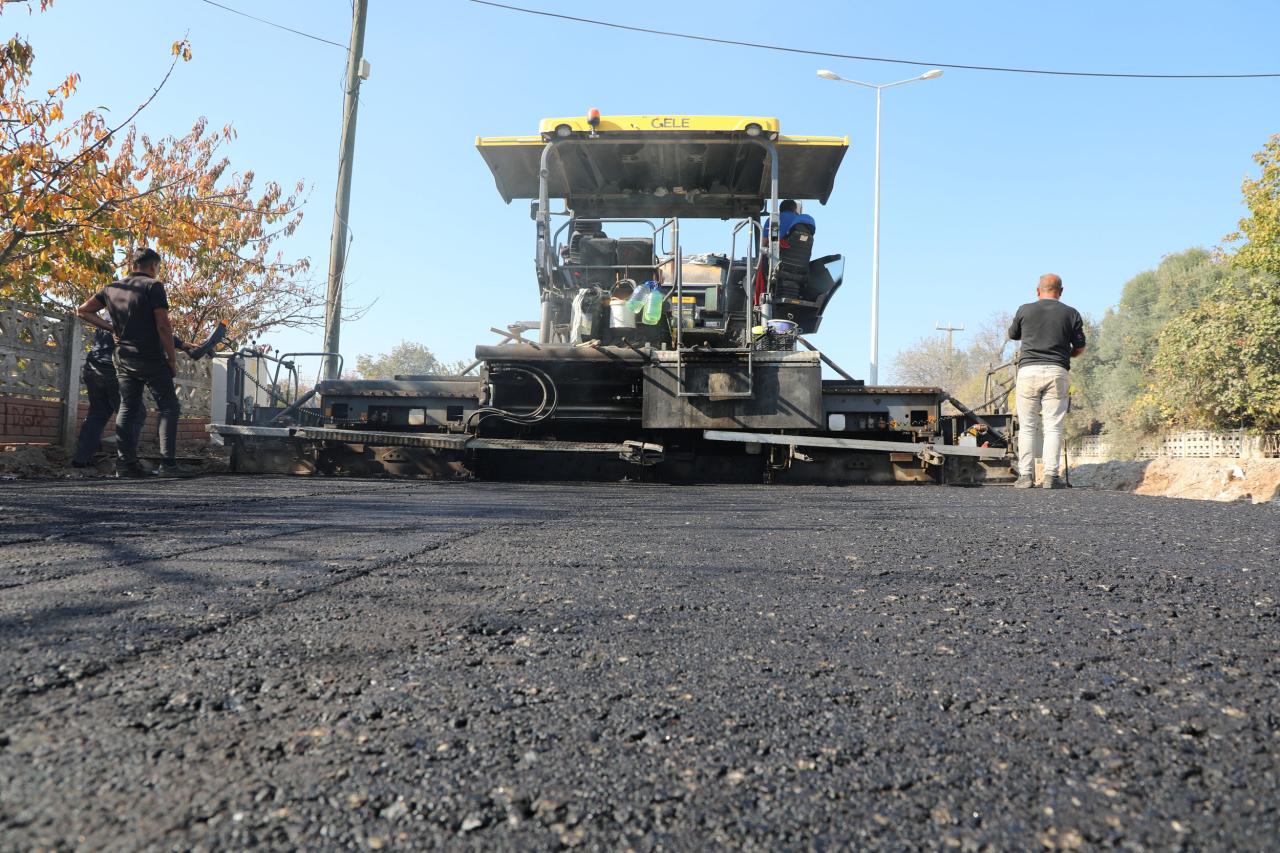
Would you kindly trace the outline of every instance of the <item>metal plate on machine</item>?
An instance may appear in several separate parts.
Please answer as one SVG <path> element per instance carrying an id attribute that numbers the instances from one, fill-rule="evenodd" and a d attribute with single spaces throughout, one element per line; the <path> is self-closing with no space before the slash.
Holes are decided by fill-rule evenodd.
<path id="1" fill-rule="evenodd" d="M 642 424 L 647 429 L 820 429 L 822 424 L 821 361 L 815 352 L 742 352 L 709 350 L 680 353 L 664 351 L 653 352 L 651 363 L 644 368 Z"/>

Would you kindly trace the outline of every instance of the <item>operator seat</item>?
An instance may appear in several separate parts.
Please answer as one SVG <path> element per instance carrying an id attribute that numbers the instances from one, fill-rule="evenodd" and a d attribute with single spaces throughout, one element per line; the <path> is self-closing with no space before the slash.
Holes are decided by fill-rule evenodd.
<path id="1" fill-rule="evenodd" d="M 807 223 L 795 223 L 783 240 L 779 255 L 779 262 L 776 274 L 774 293 L 776 297 L 787 299 L 799 299 L 809 277 L 809 266 L 812 253 L 815 227 Z"/>
<path id="2" fill-rule="evenodd" d="M 565 271 L 567 285 L 575 289 L 585 287 L 611 287 L 616 277 L 614 269 L 617 263 L 617 240 L 608 237 L 603 230 L 601 221 L 592 219 L 574 220 L 567 253 Z"/>
<path id="3" fill-rule="evenodd" d="M 581 264 L 582 243 L 584 239 L 598 237 L 602 238 L 607 237 L 603 230 L 602 224 L 599 220 L 589 219 L 576 219 L 573 223 L 569 242 L 567 259 L 570 263 Z"/>

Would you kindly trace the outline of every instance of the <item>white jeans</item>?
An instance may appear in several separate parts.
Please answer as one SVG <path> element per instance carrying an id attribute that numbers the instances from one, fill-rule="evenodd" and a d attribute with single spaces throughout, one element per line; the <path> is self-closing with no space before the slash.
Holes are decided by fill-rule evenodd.
<path id="1" fill-rule="evenodd" d="M 1058 477 L 1062 449 L 1063 425 L 1069 402 L 1069 374 L 1067 369 L 1056 365 L 1034 364 L 1017 369 L 1016 404 L 1019 423 L 1018 440 L 1019 476 L 1034 476 L 1037 445 L 1043 436 L 1044 477 Z"/>

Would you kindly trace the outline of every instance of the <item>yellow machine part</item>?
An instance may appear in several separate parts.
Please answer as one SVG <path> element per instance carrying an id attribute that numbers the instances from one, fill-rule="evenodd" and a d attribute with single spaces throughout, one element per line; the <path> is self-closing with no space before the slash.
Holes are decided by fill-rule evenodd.
<path id="1" fill-rule="evenodd" d="M 750 124 L 758 125 L 763 133 L 773 135 L 779 132 L 780 124 L 777 118 L 750 116 L 658 115 L 622 115 L 618 116 L 601 116 L 595 131 L 602 133 L 623 131 L 713 133 L 744 132 Z M 560 125 L 567 126 L 574 132 L 590 132 L 592 128 L 587 117 L 544 118 L 539 124 L 539 134 L 552 135 Z"/>
<path id="2" fill-rule="evenodd" d="M 779 135 L 780 123 L 776 118 L 756 116 L 696 116 L 632 115 L 600 117 L 594 132 L 586 116 L 542 119 L 539 135 L 476 138 L 476 146 L 493 173 L 498 190 L 505 200 L 537 197 L 540 158 L 547 143 L 560 137 L 576 145 L 572 152 L 555 158 L 549 174 L 550 196 L 569 199 L 576 211 L 589 215 L 620 216 L 697 216 L 725 218 L 758 211 L 769 190 L 767 153 L 752 140 L 749 128 L 777 145 L 781 197 L 827 200 L 849 143 L 848 137 Z"/>

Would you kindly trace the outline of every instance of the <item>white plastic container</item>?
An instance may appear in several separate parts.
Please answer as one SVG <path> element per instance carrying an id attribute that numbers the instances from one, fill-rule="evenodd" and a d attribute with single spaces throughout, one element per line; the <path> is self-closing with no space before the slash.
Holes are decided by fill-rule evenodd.
<path id="1" fill-rule="evenodd" d="M 615 298 L 610 298 L 610 327 L 614 329 L 636 329 L 636 315 L 628 306 L 626 300 Z"/>

